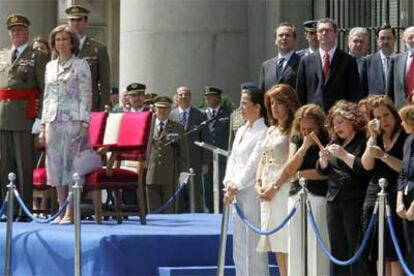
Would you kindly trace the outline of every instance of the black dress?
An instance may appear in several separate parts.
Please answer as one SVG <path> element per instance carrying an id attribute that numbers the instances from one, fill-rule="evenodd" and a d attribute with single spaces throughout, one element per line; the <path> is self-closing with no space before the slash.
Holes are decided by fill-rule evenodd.
<path id="1" fill-rule="evenodd" d="M 376 158 L 374 168 L 370 171 L 371 175 L 371 178 L 369 182 L 363 207 L 362 222 L 364 233 L 367 228 L 377 199 L 377 195 L 381 189 L 377 182 L 382 178 L 386 178 L 388 184 L 386 188 L 387 200 L 391 210 L 394 225 L 401 249 L 404 253 L 403 238 L 403 234 L 402 221 L 396 213 L 396 200 L 398 188 L 397 181 L 399 173 L 394 170 L 381 160 L 377 159 Z M 391 156 L 400 160 L 403 160 L 403 148 L 407 135 L 405 132 L 401 131 L 396 141 L 392 147 L 387 153 Z M 385 228 L 385 243 L 384 252 L 386 261 L 397 261 L 398 259 L 387 226 Z M 370 260 L 376 261 L 378 257 L 378 224 L 376 224 L 373 231 L 370 242 L 369 255 Z M 382 137 L 378 137 L 377 145 L 384 151 L 384 147 Z"/>
<path id="2" fill-rule="evenodd" d="M 321 169 L 319 161 L 316 167 L 319 174 L 328 176 L 327 209 L 327 213 L 328 229 L 332 255 L 342 260 L 346 260 L 352 257 L 360 244 L 361 232 L 361 222 L 362 207 L 367 187 L 369 173 L 363 169 L 361 162 L 361 158 L 366 146 L 366 133 L 362 131 L 355 134 L 354 138 L 345 146 L 345 150 L 355 156 L 352 169 L 340 159 L 334 156 L 330 158 L 328 165 L 325 169 Z M 366 275 L 370 273 L 371 269 L 364 259 L 360 258 L 358 261 L 348 266 L 342 266 L 331 263 L 331 271 L 332 275 Z M 339 139 L 332 142 L 335 144 L 342 145 L 344 140 Z"/>
<path id="3" fill-rule="evenodd" d="M 412 133 L 407 139 L 404 147 L 403 164 L 402 169 L 398 177 L 398 191 L 403 192 L 403 202 L 407 211 L 410 206 L 414 200 L 414 136 Z M 404 237 L 404 241 L 406 252 L 406 260 L 411 271 L 413 271 L 414 269 L 414 222 L 404 219 L 403 221 Z"/>

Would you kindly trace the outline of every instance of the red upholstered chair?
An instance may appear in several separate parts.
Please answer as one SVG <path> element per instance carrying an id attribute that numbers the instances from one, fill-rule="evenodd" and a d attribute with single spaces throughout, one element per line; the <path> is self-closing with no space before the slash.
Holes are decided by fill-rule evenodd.
<path id="1" fill-rule="evenodd" d="M 43 149 L 37 165 L 36 169 L 33 170 L 33 200 L 43 199 L 50 200 L 51 204 L 50 213 L 57 211 L 56 193 L 55 189 L 47 185 L 47 180 L 46 169 L 44 165 L 45 155 L 44 149 Z M 108 117 L 108 112 L 92 112 L 91 115 L 89 127 L 89 137 L 91 145 L 96 149 L 101 147 L 103 139 L 107 117 Z M 40 210 L 36 211 L 44 213 L 47 210 Z"/>
<path id="2" fill-rule="evenodd" d="M 95 220 L 97 224 L 101 224 L 102 216 L 116 216 L 118 223 L 122 223 L 122 216 L 127 215 L 139 215 L 141 220 L 141 224 L 146 224 L 146 216 L 144 190 L 144 167 L 147 154 L 149 138 L 151 132 L 152 116 L 152 112 L 128 112 L 123 114 L 118 126 L 112 122 L 117 118 L 109 116 L 108 124 L 117 129 L 118 133 L 116 140 L 116 144 L 104 144 L 103 147 L 107 147 L 112 154 L 108 161 L 107 166 L 90 174 L 86 178 L 85 187 L 86 191 L 93 194 L 95 213 Z M 128 211 L 121 208 L 122 194 L 122 190 L 135 190 L 137 194 L 137 198 L 138 206 L 137 210 Z M 115 192 L 115 202 L 114 211 L 102 210 L 101 193 L 102 189 L 107 189 L 110 193 Z M 137 161 L 137 168 L 133 171 L 117 167 L 113 167 L 113 160 L 121 161 L 124 156 L 134 156 Z M 113 132 L 107 129 L 105 135 L 113 135 Z M 103 141 L 111 141 L 106 136 Z"/>
<path id="3" fill-rule="evenodd" d="M 51 214 L 57 211 L 57 203 L 56 188 L 47 185 L 46 168 L 44 167 L 45 155 L 44 147 L 43 149 L 39 149 L 41 152 L 36 168 L 33 171 L 32 179 L 33 183 L 33 200 L 34 204 L 33 208 L 33 212 L 47 214 Z M 50 208 L 47 208 L 48 202 L 50 202 Z M 37 207 L 35 210 L 35 205 Z M 34 202 L 37 201 L 37 204 Z"/>

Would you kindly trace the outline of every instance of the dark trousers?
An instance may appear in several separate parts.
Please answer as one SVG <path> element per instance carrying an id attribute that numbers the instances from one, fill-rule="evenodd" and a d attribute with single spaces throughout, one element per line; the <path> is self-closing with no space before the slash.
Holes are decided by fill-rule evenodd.
<path id="1" fill-rule="evenodd" d="M 32 208 L 32 192 L 33 190 L 32 185 L 33 163 L 34 143 L 32 134 L 28 131 L 8 131 L 0 130 L 0 157 L 1 201 L 5 198 L 7 190 L 6 186 L 9 182 L 8 177 L 8 173 L 13 172 L 16 174 L 17 178 L 15 182 L 16 187 L 24 201 L 27 207 L 31 210 Z M 23 217 L 23 211 L 15 206 L 15 210 L 19 210 L 18 215 Z"/>
<path id="2" fill-rule="evenodd" d="M 167 185 L 159 185 L 154 184 L 150 185 L 146 185 L 147 200 L 147 208 L 149 213 L 150 213 L 156 210 L 165 204 L 168 200 L 174 193 L 174 187 Z M 174 213 L 175 208 L 175 204 L 171 204 L 164 212 L 165 213 Z"/>
<path id="3" fill-rule="evenodd" d="M 404 236 L 407 251 L 406 252 L 406 258 L 407 264 L 412 272 L 413 270 L 414 272 L 414 222 L 412 221 L 404 220 L 403 222 Z"/>
<path id="4" fill-rule="evenodd" d="M 350 200 L 333 202 L 328 202 L 327 207 L 327 213 L 328 229 L 332 255 L 341 260 L 346 260 L 352 257 L 356 251 L 360 243 L 361 237 L 361 216 L 363 199 L 354 199 Z M 331 275 L 370 275 L 369 271 L 364 262 L 364 256 L 354 263 L 348 266 L 341 266 L 331 263 Z"/>

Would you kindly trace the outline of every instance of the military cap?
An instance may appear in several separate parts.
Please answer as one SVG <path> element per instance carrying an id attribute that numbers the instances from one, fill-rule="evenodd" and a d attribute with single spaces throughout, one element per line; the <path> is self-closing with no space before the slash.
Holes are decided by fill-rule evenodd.
<path id="1" fill-rule="evenodd" d="M 154 99 L 154 103 L 155 107 L 171 107 L 172 103 L 172 99 L 166 96 L 158 96 Z"/>
<path id="2" fill-rule="evenodd" d="M 90 12 L 88 9 L 80 5 L 72 5 L 67 8 L 66 7 L 65 13 L 67 14 L 67 18 L 70 19 L 79 19 L 85 17 L 87 17 Z"/>
<path id="3" fill-rule="evenodd" d="M 158 95 L 155 93 L 147 93 L 149 94 L 145 94 L 145 96 L 144 103 L 149 105 L 150 104 L 154 104 L 154 100 Z"/>
<path id="4" fill-rule="evenodd" d="M 316 28 L 317 22 L 316 20 L 308 20 L 304 22 L 303 23 L 303 24 L 305 31 L 314 32 L 316 32 Z"/>
<path id="5" fill-rule="evenodd" d="M 145 84 L 137 83 L 131 83 L 133 84 L 129 84 L 126 89 L 127 91 L 127 95 L 140 94 L 144 94 L 145 92 L 146 86 Z"/>
<path id="6" fill-rule="evenodd" d="M 9 16 L 6 23 L 7 27 L 7 29 L 11 29 L 14 26 L 22 26 L 26 27 L 30 26 L 30 22 L 28 18 L 22 15 L 18 14 L 13 14 Z"/>
<path id="7" fill-rule="evenodd" d="M 210 95 L 216 95 L 220 96 L 221 95 L 223 91 L 221 89 L 214 87 L 210 86 L 206 86 L 204 89 L 204 94 L 205 96 Z"/>
<path id="8" fill-rule="evenodd" d="M 243 82 L 245 83 L 241 83 L 241 88 L 242 92 L 244 90 L 257 89 L 257 86 L 252 82 Z"/>

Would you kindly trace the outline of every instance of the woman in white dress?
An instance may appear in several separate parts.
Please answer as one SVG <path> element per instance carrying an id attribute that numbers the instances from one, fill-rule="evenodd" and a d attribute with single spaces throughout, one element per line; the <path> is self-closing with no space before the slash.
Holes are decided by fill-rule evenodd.
<path id="1" fill-rule="evenodd" d="M 256 225 L 260 225 L 260 204 L 254 189 L 256 171 L 258 162 L 263 151 L 262 142 L 266 134 L 267 127 L 264 118 L 266 111 L 263 101 L 263 94 L 257 87 L 249 87 L 242 90 L 241 103 L 241 108 L 243 116 L 246 122 L 237 132 L 233 144 L 232 151 L 227 163 L 226 174 L 223 182 L 225 187 L 224 203 L 228 205 L 236 198 L 237 203 L 249 221 Z M 267 254 L 257 252 L 256 247 L 259 240 L 259 236 L 251 230 L 240 220 L 235 211 L 233 211 L 233 257 L 237 275 L 269 275 Z"/>
<path id="2" fill-rule="evenodd" d="M 261 227 L 263 231 L 269 230 L 280 224 L 288 216 L 288 201 L 290 185 L 275 185 L 278 176 L 281 172 L 288 159 L 289 153 L 289 141 L 292 124 L 295 113 L 299 106 L 298 98 L 294 89 L 288 85 L 284 84 L 279 84 L 272 87 L 265 95 L 265 103 L 268 119 L 271 126 L 268 130 L 264 143 L 264 151 L 260 160 L 256 176 L 256 190 L 259 196 L 261 203 Z M 257 249 L 260 252 L 276 251 L 276 257 L 279 269 L 280 276 L 287 276 L 288 231 L 286 226 L 274 234 L 267 236 L 261 236 Z"/>

